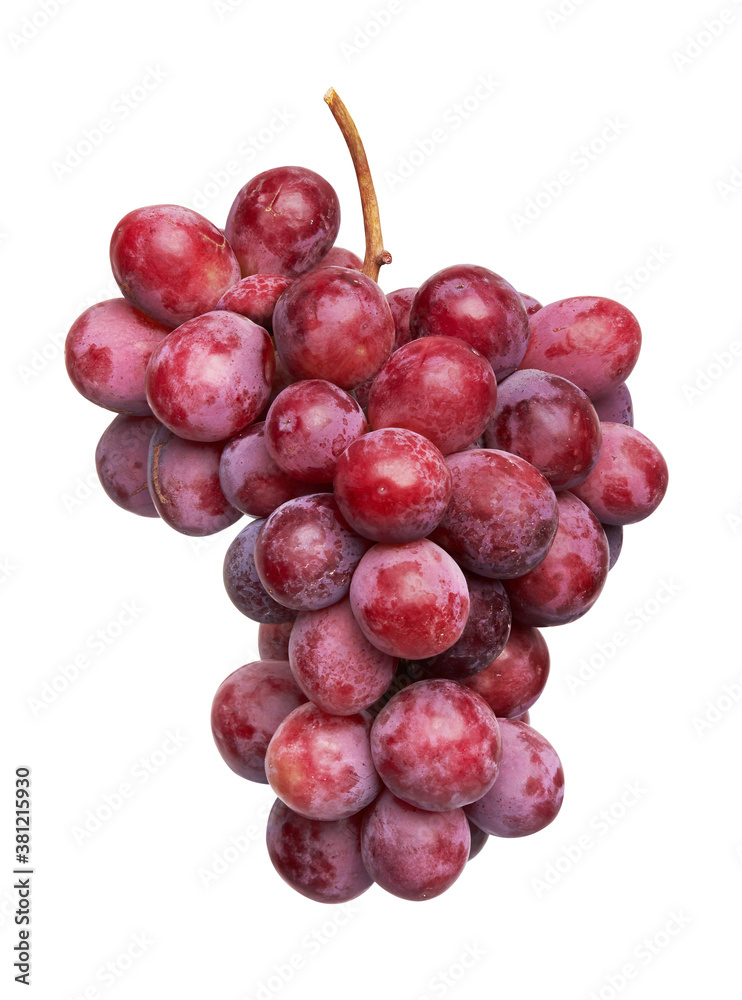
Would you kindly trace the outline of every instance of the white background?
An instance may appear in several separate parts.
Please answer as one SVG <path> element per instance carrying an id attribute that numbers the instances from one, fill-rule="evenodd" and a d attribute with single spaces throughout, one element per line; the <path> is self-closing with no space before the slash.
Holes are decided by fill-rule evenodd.
<path id="1" fill-rule="evenodd" d="M 738 454 L 742 381 L 740 281 L 741 175 L 742 5 L 732 0 L 582 0 L 556 19 L 557 0 L 485 4 L 480 0 L 281 2 L 186 0 L 48 0 L 46 20 L 37 4 L 13 0 L 2 9 L 3 170 L 0 257 L 2 278 L 3 530 L 0 553 L 4 691 L 1 703 L 0 973 L 3 995 L 23 995 L 13 979 L 11 782 L 16 765 L 33 767 L 34 829 L 33 995 L 43 998 L 396 998 L 505 996 L 565 1000 L 736 995 L 742 855 L 739 616 L 742 501 Z M 637 313 L 644 331 L 644 351 L 631 381 L 638 427 L 660 445 L 672 470 L 669 496 L 653 519 L 627 530 L 623 555 L 595 609 L 583 621 L 547 634 L 553 660 L 551 682 L 531 718 L 561 753 L 568 779 L 564 809 L 550 829 L 523 841 L 492 841 L 449 893 L 424 905 L 404 902 L 373 889 L 345 910 L 319 906 L 294 893 L 273 873 L 262 840 L 269 790 L 244 782 L 227 769 L 213 747 L 208 723 L 211 697 L 225 675 L 257 656 L 256 628 L 232 607 L 221 587 L 221 560 L 237 526 L 201 545 L 113 506 L 95 485 L 93 454 L 110 415 L 81 399 L 66 379 L 60 342 L 81 309 L 116 292 L 108 267 L 109 233 L 127 210 L 160 201 L 194 204 L 220 226 L 239 187 L 258 171 L 290 162 L 317 169 L 336 186 L 345 212 L 339 242 L 361 253 L 362 229 L 352 166 L 322 96 L 330 83 L 339 90 L 362 130 L 379 189 L 386 242 L 395 260 L 381 275 L 385 290 L 417 283 L 442 266 L 465 261 L 486 265 L 544 302 L 580 293 L 618 297 Z M 88 666 L 42 709 L 34 704 L 62 670 L 83 653 Z M 114 126 L 71 170 L 58 165 L 106 117 Z M 269 127 L 276 109 L 291 120 L 248 156 L 242 143 Z M 427 158 L 412 152 L 438 127 L 446 138 Z M 694 48 L 693 39 L 724 9 L 730 18 Z M 104 805 L 124 782 L 132 795 L 113 812 Z M 109 817 L 92 836 L 79 833 L 95 812 Z M 238 172 L 221 190 L 214 182 L 232 160 Z M 365 28 L 374 12 L 388 11 L 383 30 Z M 138 609 L 123 630 L 115 623 L 127 603 Z M 539 204 L 526 226 L 516 218 L 537 195 Z M 215 865 L 224 872 L 206 888 L 203 873 Z M 565 169 L 573 180 L 560 194 L 555 180 Z M 168 757 L 168 733 L 186 741 Z M 613 121 L 613 142 L 599 139 Z"/>

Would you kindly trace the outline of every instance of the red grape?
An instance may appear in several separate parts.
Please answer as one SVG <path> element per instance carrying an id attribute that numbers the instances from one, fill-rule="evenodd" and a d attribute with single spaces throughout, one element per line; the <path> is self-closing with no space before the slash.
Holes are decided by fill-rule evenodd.
<path id="1" fill-rule="evenodd" d="M 543 308 L 542 304 L 535 298 L 525 293 L 519 293 L 519 296 L 526 310 L 527 315 L 530 317 Z"/>
<path id="2" fill-rule="evenodd" d="M 604 422 L 614 422 L 634 426 L 633 402 L 627 383 L 623 383 L 592 402 L 600 420 Z"/>
<path id="3" fill-rule="evenodd" d="M 482 671 L 462 682 L 485 700 L 498 718 L 510 718 L 519 717 L 535 703 L 543 691 L 549 676 L 550 660 L 547 644 L 537 629 L 514 622 L 506 645 L 501 653 Z"/>
<path id="4" fill-rule="evenodd" d="M 363 267 L 363 262 L 359 256 L 347 249 L 335 246 L 327 253 L 318 266 L 320 267 L 329 266 L 338 266 L 361 271 Z"/>
<path id="5" fill-rule="evenodd" d="M 621 553 L 623 544 L 623 527 L 619 526 L 602 524 L 609 546 L 609 570 L 614 567 Z"/>
<path id="6" fill-rule="evenodd" d="M 261 659 L 275 659 L 288 661 L 289 641 L 294 622 L 276 623 L 260 623 L 258 630 L 258 648 Z"/>
<path id="7" fill-rule="evenodd" d="M 272 320 L 276 304 L 281 295 L 292 282 L 291 278 L 278 274 L 254 274 L 239 281 L 226 291 L 215 306 L 215 310 L 224 310 L 240 314 L 272 334 Z"/>
<path id="8" fill-rule="evenodd" d="M 471 842 L 470 851 L 468 860 L 471 861 L 482 851 L 488 839 L 488 834 L 481 830 L 468 818 Z"/>
<path id="9" fill-rule="evenodd" d="M 395 323 L 395 350 L 411 341 L 410 326 L 410 314 L 413 300 L 418 290 L 418 287 L 406 287 L 388 293 L 386 297 Z"/>
<path id="10" fill-rule="evenodd" d="M 154 417 L 136 417 L 119 414 L 104 432 L 96 448 L 95 459 L 98 476 L 105 492 L 117 505 L 130 512 L 148 517 L 159 517 L 149 491 L 147 472 L 150 441 L 159 424 Z"/>
<path id="11" fill-rule="evenodd" d="M 227 551 L 223 566 L 223 579 L 225 588 L 230 599 L 242 614 L 254 621 L 267 624 L 280 624 L 294 622 L 297 612 L 287 608 L 274 600 L 265 589 L 259 578 L 255 563 L 255 547 L 258 536 L 266 521 L 256 520 L 249 524 L 234 538 Z"/>

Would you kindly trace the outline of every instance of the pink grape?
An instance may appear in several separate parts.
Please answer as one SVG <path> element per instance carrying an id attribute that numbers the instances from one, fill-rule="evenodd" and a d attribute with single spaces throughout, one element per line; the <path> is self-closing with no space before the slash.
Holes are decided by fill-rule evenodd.
<path id="1" fill-rule="evenodd" d="M 463 680 L 463 684 L 483 698 L 498 718 L 512 718 L 522 716 L 538 699 L 543 691 L 549 676 L 550 660 L 547 644 L 537 629 L 514 622 L 506 645 L 501 653 L 479 673 Z"/>
<path id="2" fill-rule="evenodd" d="M 117 505 L 130 512 L 148 517 L 159 517 L 149 491 L 147 471 L 150 442 L 155 431 L 160 425 L 154 417 L 136 417 L 119 414 L 107 428 L 103 434 L 96 449 L 95 459 L 98 476 L 105 492 Z"/>
<path id="3" fill-rule="evenodd" d="M 260 623 L 258 630 L 258 648 L 261 659 L 275 659 L 289 661 L 289 641 L 294 622 L 274 623 Z"/>
<path id="4" fill-rule="evenodd" d="M 381 783 L 372 763 L 369 739 L 372 718 L 366 713 L 342 716 L 325 713 L 310 702 L 294 710 L 279 726 L 270 742 L 266 755 L 266 774 L 273 791 L 289 808 L 307 818 L 328 821 L 344 819 L 361 811 L 380 793 Z"/>
<path id="5" fill-rule="evenodd" d="M 240 314 L 271 333 L 273 316 L 276 304 L 281 295 L 292 284 L 292 278 L 278 274 L 254 274 L 239 281 L 226 291 L 215 306 L 215 310 L 224 310 Z"/>
<path id="6" fill-rule="evenodd" d="M 592 402 L 600 420 L 604 422 L 614 422 L 634 426 L 633 401 L 628 387 L 625 382 Z"/>
<path id="7" fill-rule="evenodd" d="M 418 290 L 418 287 L 405 287 L 388 293 L 386 297 L 391 310 L 395 325 L 395 341 L 394 346 L 395 350 L 411 341 L 410 325 L 410 314 L 413 300 Z"/>
<path id="8" fill-rule="evenodd" d="M 471 843 L 469 856 L 468 860 L 471 861 L 482 851 L 488 839 L 488 834 L 481 830 L 473 823 L 468 819 Z"/>
<path id="9" fill-rule="evenodd" d="M 526 310 L 527 315 L 530 317 L 543 308 L 542 303 L 530 295 L 523 293 L 519 293 L 519 296 Z"/>
<path id="10" fill-rule="evenodd" d="M 219 752 L 230 768 L 242 777 L 255 782 L 266 783 L 265 758 L 268 745 L 279 724 L 296 708 L 307 701 L 295 683 L 287 662 L 272 660 L 261 660 L 244 665 L 227 677 L 218 688 L 212 704 L 211 717 L 212 733 Z"/>
<path id="11" fill-rule="evenodd" d="M 350 595 L 353 612 L 363 632 L 372 644 L 392 656 L 416 659 L 432 656 L 452 646 L 462 634 L 468 617 L 470 602 L 466 580 L 460 568 L 446 552 L 429 540 L 421 540 L 395 545 L 375 544 L 360 560 L 350 585 Z"/>
<path id="12" fill-rule="evenodd" d="M 233 540 L 226 553 L 223 566 L 223 582 L 229 598 L 238 610 L 247 617 L 254 621 L 266 624 L 276 624 L 291 623 L 295 620 L 297 612 L 285 607 L 274 600 L 265 589 L 259 577 L 255 562 L 255 544 L 265 521 L 255 520 L 246 526 Z"/>

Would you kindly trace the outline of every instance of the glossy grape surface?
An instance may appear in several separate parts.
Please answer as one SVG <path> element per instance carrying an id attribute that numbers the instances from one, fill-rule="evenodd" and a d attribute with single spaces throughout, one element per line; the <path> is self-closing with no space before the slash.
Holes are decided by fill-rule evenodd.
<path id="1" fill-rule="evenodd" d="M 634 426 L 634 420 L 633 401 L 627 384 L 623 383 L 592 402 L 600 420 L 604 422 L 614 422 Z"/>
<path id="2" fill-rule="evenodd" d="M 488 839 L 488 834 L 481 830 L 473 823 L 468 819 L 471 843 L 469 856 L 468 860 L 471 861 L 482 851 Z"/>
<path id="3" fill-rule="evenodd" d="M 255 563 L 255 545 L 261 529 L 266 522 L 263 520 L 254 520 L 235 536 L 226 553 L 223 568 L 223 582 L 228 595 L 233 604 L 247 617 L 254 621 L 267 624 L 280 624 L 295 621 L 297 612 L 285 607 L 277 602 L 270 596 L 261 583 Z"/>
<path id="4" fill-rule="evenodd" d="M 363 260 L 355 253 L 345 248 L 335 246 L 327 253 L 318 266 L 322 267 L 327 266 L 338 266 L 355 270 L 361 271 L 363 267 Z"/>
<path id="5" fill-rule="evenodd" d="M 96 448 L 95 459 L 98 476 L 105 492 L 117 505 L 130 512 L 148 517 L 159 517 L 149 491 L 148 482 L 148 458 L 150 442 L 155 431 L 160 425 L 154 417 L 136 417 L 119 414 L 104 432 Z"/>
<path id="6" fill-rule="evenodd" d="M 273 316 L 276 304 L 282 293 L 289 287 L 293 279 L 279 274 L 254 274 L 239 281 L 227 290 L 222 296 L 215 307 L 216 310 L 224 310 L 240 314 L 271 333 Z"/>
<path id="7" fill-rule="evenodd" d="M 530 317 L 543 308 L 543 304 L 533 297 L 525 293 L 519 293 L 519 296 L 526 310 L 527 315 Z"/>
<path id="8" fill-rule="evenodd" d="M 260 623 L 258 630 L 258 648 L 261 659 L 275 659 L 289 661 L 289 641 L 294 622 L 276 623 Z"/>
<path id="9" fill-rule="evenodd" d="M 408 343 L 412 340 L 410 329 L 410 314 L 413 300 L 418 290 L 418 287 L 406 287 L 389 292 L 386 297 L 391 310 L 395 325 L 395 341 L 394 346 L 395 350 Z"/>
<path id="10" fill-rule="evenodd" d="M 602 524 L 609 546 L 609 570 L 614 567 L 621 553 L 623 545 L 623 527 L 619 526 Z"/>
<path id="11" fill-rule="evenodd" d="M 514 718 L 522 716 L 537 700 L 543 691 L 549 676 L 550 660 L 547 644 L 538 629 L 514 622 L 507 642 L 502 652 L 479 673 L 462 681 L 466 686 L 480 695 L 488 704 L 498 718 Z"/>

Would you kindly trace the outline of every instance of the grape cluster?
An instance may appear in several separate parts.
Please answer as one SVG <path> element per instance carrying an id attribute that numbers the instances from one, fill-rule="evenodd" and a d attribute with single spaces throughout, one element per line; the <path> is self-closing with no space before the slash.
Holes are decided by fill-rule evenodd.
<path id="1" fill-rule="evenodd" d="M 238 611 L 259 624 L 259 660 L 242 666 L 221 683 L 212 705 L 213 738 L 227 765 L 242 778 L 269 784 L 277 796 L 266 830 L 270 859 L 288 884 L 315 901 L 340 902 L 355 898 L 374 882 L 405 900 L 431 899 L 450 887 L 489 837 L 521 837 L 542 830 L 563 804 L 564 775 L 556 750 L 528 723 L 549 674 L 549 651 L 540 629 L 575 621 L 592 608 L 620 551 L 623 527 L 649 516 L 665 495 L 668 468 L 656 447 L 635 428 L 627 380 L 638 358 L 641 336 L 636 318 L 621 304 L 599 297 L 575 297 L 543 307 L 484 266 L 447 266 L 419 286 L 385 294 L 354 254 L 335 246 L 341 209 L 331 184 L 308 169 L 288 166 L 260 173 L 238 193 L 223 231 L 195 212 L 169 204 L 132 211 L 114 228 L 110 261 L 123 296 L 86 309 L 69 331 L 65 355 L 70 378 L 85 398 L 118 414 L 97 445 L 96 464 L 105 491 L 119 506 L 193 536 L 216 533 L 246 515 L 251 519 L 227 548 L 223 584 Z"/>

